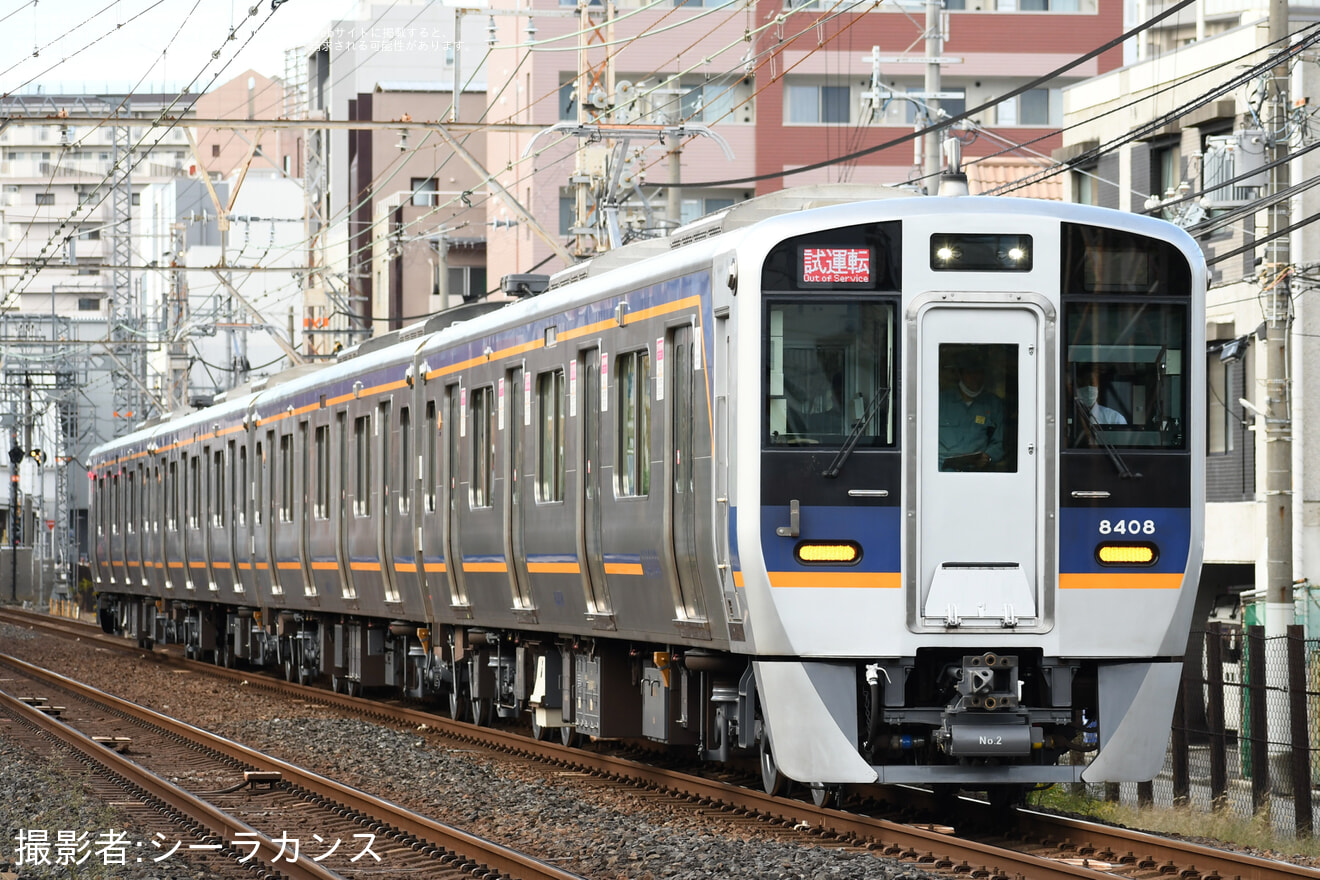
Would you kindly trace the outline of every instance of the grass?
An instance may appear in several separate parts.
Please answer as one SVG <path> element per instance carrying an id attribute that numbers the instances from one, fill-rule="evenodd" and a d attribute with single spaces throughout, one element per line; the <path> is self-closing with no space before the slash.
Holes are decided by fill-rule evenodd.
<path id="1" fill-rule="evenodd" d="M 1320 837 L 1280 837 L 1274 831 L 1266 814 L 1244 817 L 1229 809 L 1211 812 L 1182 807 L 1140 809 L 1074 792 L 1067 786 L 1060 785 L 1028 795 L 1028 804 L 1039 809 L 1082 816 L 1099 821 L 1160 834 L 1215 841 L 1282 859 L 1320 859 Z"/>

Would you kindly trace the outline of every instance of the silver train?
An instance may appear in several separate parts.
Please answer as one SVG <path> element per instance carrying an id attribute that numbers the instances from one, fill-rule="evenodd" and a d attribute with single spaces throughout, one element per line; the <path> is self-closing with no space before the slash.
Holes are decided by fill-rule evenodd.
<path id="1" fill-rule="evenodd" d="M 845 784 L 915 782 L 1003 791 L 1049 782 L 1148 780 L 1162 765 L 1202 555 L 1205 262 L 1187 234 L 1158 220 L 1081 206 L 1001 198 L 856 198 L 854 189 L 814 188 L 758 198 L 686 227 L 669 239 L 634 244 L 559 273 L 539 295 L 439 318 L 374 339 L 311 371 L 292 370 L 200 410 L 154 422 L 93 452 L 93 570 L 103 627 L 141 642 L 182 642 L 191 656 L 282 667 L 289 679 L 327 678 L 342 692 L 384 687 L 445 703 L 457 719 L 529 718 L 537 736 L 641 738 L 693 749 L 710 761 L 758 757 L 767 791 L 796 779 L 826 801 Z M 1059 761 L 1079 746 L 1094 752 L 1086 764 Z"/>

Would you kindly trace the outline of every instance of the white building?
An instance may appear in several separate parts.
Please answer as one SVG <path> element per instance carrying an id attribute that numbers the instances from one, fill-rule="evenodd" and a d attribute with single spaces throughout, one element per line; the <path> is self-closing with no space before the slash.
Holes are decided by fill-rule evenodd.
<path id="1" fill-rule="evenodd" d="M 166 327 L 172 328 L 174 347 L 162 345 L 153 355 L 153 374 L 168 376 L 176 368 L 187 374 L 187 387 L 168 389 L 171 398 L 189 405 L 204 404 L 230 388 L 292 366 L 285 349 L 301 317 L 306 246 L 302 186 L 274 170 L 251 170 L 238 187 L 238 174 L 213 183 L 217 197 L 226 207 L 236 186 L 239 193 L 226 217 L 228 229 L 222 233 L 216 206 L 203 180 L 185 179 L 149 187 L 143 195 L 143 221 L 149 261 L 162 268 L 145 274 L 144 305 Z M 170 363 L 182 357 L 187 363 Z"/>

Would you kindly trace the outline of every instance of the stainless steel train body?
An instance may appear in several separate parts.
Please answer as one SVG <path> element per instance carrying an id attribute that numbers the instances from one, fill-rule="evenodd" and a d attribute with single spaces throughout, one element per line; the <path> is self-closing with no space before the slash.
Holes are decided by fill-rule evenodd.
<path id="1" fill-rule="evenodd" d="M 452 713 L 482 722 L 529 712 L 536 732 L 643 738 L 695 747 L 711 760 L 758 752 L 767 788 L 789 777 L 825 789 L 849 782 L 935 782 L 977 787 L 1150 778 L 1162 762 L 1201 558 L 1205 264 L 1188 236 L 1163 222 L 1091 208 L 1007 199 L 889 199 L 810 206 L 821 194 L 789 191 L 697 223 L 668 240 L 628 247 L 559 274 L 548 292 L 456 323 L 451 316 L 375 339 L 320 370 L 285 376 L 209 408 L 153 424 L 94 452 L 94 570 L 105 626 L 149 642 L 168 638 L 221 662 L 280 663 L 292 679 L 329 675 L 337 688 L 391 685 L 413 695 L 447 697 Z M 1058 763 L 1093 722 L 1098 743 L 1089 765 Z"/>

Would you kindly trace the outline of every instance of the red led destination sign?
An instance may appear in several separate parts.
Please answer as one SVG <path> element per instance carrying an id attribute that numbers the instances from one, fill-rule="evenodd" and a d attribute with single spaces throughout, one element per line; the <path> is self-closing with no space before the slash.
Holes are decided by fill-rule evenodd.
<path id="1" fill-rule="evenodd" d="M 850 283 L 869 283 L 871 279 L 871 263 L 870 248 L 822 247 L 807 247 L 802 249 L 802 281 L 809 284 Z"/>

